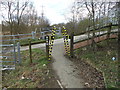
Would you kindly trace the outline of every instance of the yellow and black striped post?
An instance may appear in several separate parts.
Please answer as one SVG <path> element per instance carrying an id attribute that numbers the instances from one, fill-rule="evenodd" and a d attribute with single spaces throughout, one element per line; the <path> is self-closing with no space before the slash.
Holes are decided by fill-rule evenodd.
<path id="1" fill-rule="evenodd" d="M 64 40 L 64 44 L 67 56 L 68 55 L 70 55 L 70 48 L 68 40 L 69 38 L 69 34 L 68 36 L 67 31 L 65 27 L 63 25 L 63 31 L 62 32 Z"/>
<path id="2" fill-rule="evenodd" d="M 52 35 L 50 36 L 49 37 L 49 56 L 48 60 L 51 60 L 52 53 L 52 49 L 54 41 L 56 30 L 55 32 L 56 28 L 55 26 L 52 31 Z"/>
<path id="3" fill-rule="evenodd" d="M 55 37 L 56 29 L 55 25 L 52 31 L 52 35 L 48 36 L 46 36 L 46 49 L 48 60 L 51 60 L 52 52 L 53 45 Z M 70 37 L 68 34 L 66 29 L 64 28 L 66 27 L 63 27 L 63 31 L 62 32 L 64 40 L 64 43 L 66 54 L 70 56 L 70 46 L 68 40 Z"/>
<path id="4" fill-rule="evenodd" d="M 67 47 L 66 36 L 67 35 L 65 27 L 63 27 L 63 32 L 64 44 L 66 53 L 66 55 L 68 51 Z"/>

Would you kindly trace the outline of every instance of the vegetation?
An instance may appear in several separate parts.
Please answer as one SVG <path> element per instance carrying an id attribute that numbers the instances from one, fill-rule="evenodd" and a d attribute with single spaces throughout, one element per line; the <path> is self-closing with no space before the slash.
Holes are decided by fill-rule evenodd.
<path id="1" fill-rule="evenodd" d="M 16 65 L 16 69 L 14 70 L 7 71 L 3 71 L 3 87 L 12 88 L 35 88 L 39 86 L 40 86 L 40 82 L 42 82 L 45 78 L 45 76 L 50 77 L 49 76 L 49 73 L 48 76 L 47 75 L 46 73 L 47 69 L 47 65 L 49 62 L 47 60 L 45 52 L 39 49 L 33 49 L 32 52 L 33 59 L 33 63 L 31 65 L 30 63 L 29 56 L 28 52 L 29 53 L 28 49 L 27 51 L 22 51 L 22 61 L 21 65 Z M 45 82 L 46 84 L 48 83 L 46 82 Z"/>
<path id="2" fill-rule="evenodd" d="M 38 39 L 31 39 L 31 44 L 36 44 L 41 43 L 45 43 L 45 40 L 41 39 L 40 40 Z M 20 43 L 22 46 L 29 45 L 29 40 L 20 40 Z"/>
<path id="3" fill-rule="evenodd" d="M 81 48 L 76 50 L 75 53 L 79 58 L 84 60 L 90 64 L 94 67 L 98 68 L 99 70 L 103 72 L 105 80 L 106 86 L 107 88 L 111 88 L 111 87 L 115 88 L 119 87 L 117 86 L 118 82 L 118 65 L 117 50 L 117 40 L 115 39 L 109 41 L 109 46 L 108 46 L 106 41 L 103 41 L 99 43 L 97 43 L 97 49 L 95 50 L 98 50 L 94 53 L 89 46 Z M 115 60 L 114 58 L 115 56 Z"/>
<path id="4" fill-rule="evenodd" d="M 65 25 L 65 23 L 61 23 L 52 25 L 51 26 L 57 26 L 57 29 L 59 29 L 58 27 L 66 26 L 69 35 L 74 32 L 75 35 L 77 35 L 84 32 L 89 31 L 87 34 L 89 35 L 92 34 L 91 41 L 92 39 L 92 45 L 81 48 L 74 51 L 75 55 L 89 63 L 103 72 L 105 80 L 106 87 L 109 88 L 114 87 L 112 88 L 117 87 L 118 81 L 118 60 L 117 56 L 119 57 L 120 55 L 117 55 L 117 40 L 115 39 L 98 43 L 95 43 L 94 39 L 95 37 L 95 32 L 106 31 L 108 31 L 106 35 L 109 35 L 109 30 L 107 30 L 111 28 L 106 28 L 94 31 L 96 28 L 96 25 L 99 24 L 98 28 L 102 26 L 106 23 L 110 23 L 113 22 L 113 19 L 116 20 L 118 19 L 120 24 L 120 18 L 116 18 L 117 14 L 119 16 L 117 12 L 116 14 L 117 8 L 117 4 L 113 2 L 93 2 L 93 0 L 90 1 L 92 2 L 83 1 L 79 2 L 79 0 L 75 0 L 71 8 L 70 9 L 70 14 L 67 13 L 67 16 L 71 15 L 70 18 L 68 16 L 68 21 Z M 31 31 L 35 31 L 39 37 L 40 32 L 46 30 L 45 28 L 50 27 L 50 26 L 49 20 L 45 17 L 44 16 L 44 11 L 42 11 L 41 16 L 38 15 L 36 10 L 34 4 L 28 0 L 24 1 L 20 0 L 6 0 L 0 2 L 1 6 L 2 26 L 2 30 L 4 34 L 11 34 L 11 35 L 15 34 L 30 33 Z M 22 61 L 21 65 L 16 65 L 16 69 L 11 71 L 4 71 L 3 74 L 3 87 L 16 88 L 24 88 L 29 87 L 27 88 L 42 87 L 38 85 L 43 81 L 44 81 L 44 75 L 50 75 L 46 71 L 48 62 L 45 54 L 42 50 L 38 49 L 33 49 L 32 52 L 34 57 L 33 58 L 33 62 L 34 63 L 30 64 L 29 55 L 29 51 L 23 51 L 21 54 L 25 56 L 22 56 Z M 31 44 L 35 44 L 45 42 L 45 40 L 31 39 Z M 20 44 L 23 45 L 29 45 L 29 41 L 27 40 L 20 40 Z M 112 29 L 116 29 L 119 27 L 120 30 L 120 26 L 119 24 L 117 28 L 117 26 L 112 26 Z M 61 36 L 55 35 L 56 40 L 57 39 L 62 37 Z M 92 26 L 93 28 L 93 32 L 92 30 L 91 32 L 89 28 Z M 118 39 L 120 39 L 120 32 L 118 32 Z M 120 50 L 120 46 L 118 44 L 118 50 Z M 120 3 L 118 3 L 119 8 L 120 7 Z M 120 40 L 118 40 L 118 43 L 120 43 Z M 42 10 L 43 10 L 43 6 L 42 5 Z M 45 34 L 49 34 L 51 33 L 47 33 Z M 9 42 L 12 43 L 14 42 Z"/>
<path id="5" fill-rule="evenodd" d="M 37 12 L 33 3 L 28 0 L 24 1 L 20 0 L 14 0 L 10 1 L 2 1 L 0 2 L 1 6 L 1 15 L 3 19 L 2 24 L 2 32 L 4 33 L 8 33 L 12 35 L 15 34 L 27 33 L 33 31 L 40 31 L 40 28 L 47 27 L 50 25 L 49 20 L 42 15 L 44 14 L 43 12 L 41 16 L 39 16 L 38 17 Z"/>

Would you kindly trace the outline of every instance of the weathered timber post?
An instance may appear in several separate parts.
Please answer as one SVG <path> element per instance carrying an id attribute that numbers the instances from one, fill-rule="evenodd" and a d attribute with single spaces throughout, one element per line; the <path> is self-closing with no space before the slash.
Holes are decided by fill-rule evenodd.
<path id="1" fill-rule="evenodd" d="M 30 63 L 32 63 L 32 55 L 31 44 L 31 40 L 29 40 L 29 47 L 30 59 Z"/>
<path id="2" fill-rule="evenodd" d="M 49 36 L 48 35 L 45 37 L 46 41 L 46 56 L 48 60 L 49 57 Z"/>
<path id="3" fill-rule="evenodd" d="M 71 33 L 70 40 L 70 55 L 72 59 L 74 56 L 73 52 L 74 44 L 74 33 L 75 32 Z"/>
<path id="4" fill-rule="evenodd" d="M 112 27 L 112 23 L 110 23 L 109 26 L 106 38 L 107 40 L 107 44 L 109 47 L 109 40 Z"/>
<path id="5" fill-rule="evenodd" d="M 110 35 L 112 27 L 112 22 L 111 24 L 110 22 L 108 31 L 107 35 L 107 39 L 111 38 L 110 37 Z"/>

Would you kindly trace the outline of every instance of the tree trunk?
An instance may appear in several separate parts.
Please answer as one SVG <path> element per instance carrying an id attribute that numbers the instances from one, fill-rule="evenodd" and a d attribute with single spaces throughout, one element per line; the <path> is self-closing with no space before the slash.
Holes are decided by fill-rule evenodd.
<path id="1" fill-rule="evenodd" d="M 92 44 L 93 50 L 95 53 L 95 40 L 94 42 L 95 34 L 95 15 L 94 6 L 94 2 L 92 2 L 92 15 L 93 13 L 92 17 L 93 27 L 92 40 Z"/>

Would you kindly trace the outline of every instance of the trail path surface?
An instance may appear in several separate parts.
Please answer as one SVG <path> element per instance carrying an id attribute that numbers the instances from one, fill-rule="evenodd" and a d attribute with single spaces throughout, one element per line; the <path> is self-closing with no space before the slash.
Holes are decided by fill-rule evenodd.
<path id="1" fill-rule="evenodd" d="M 73 62 L 68 59 L 64 56 L 64 47 L 63 43 L 58 44 L 53 46 L 53 51 L 52 55 L 54 59 L 55 60 L 53 64 L 53 68 L 56 72 L 59 77 L 60 80 L 62 84 L 65 88 L 84 88 L 84 83 L 83 79 L 81 79 L 79 75 L 78 76 L 79 71 L 77 67 L 73 64 Z"/>

